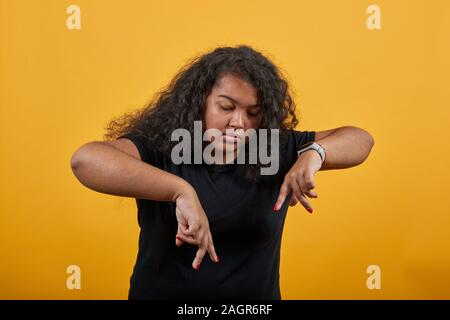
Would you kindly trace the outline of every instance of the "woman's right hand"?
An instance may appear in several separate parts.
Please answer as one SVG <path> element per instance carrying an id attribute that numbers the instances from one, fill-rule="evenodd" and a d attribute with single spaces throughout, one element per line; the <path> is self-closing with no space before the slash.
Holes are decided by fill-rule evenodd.
<path id="1" fill-rule="evenodd" d="M 184 188 L 178 195 L 175 200 L 176 206 L 176 215 L 178 223 L 178 228 L 176 236 L 176 245 L 180 246 L 185 242 L 199 247 L 193 261 L 192 266 L 197 271 L 207 250 L 212 261 L 216 262 L 220 261 L 215 251 L 211 233 L 209 227 L 208 219 L 202 207 L 195 190 L 190 186 Z"/>

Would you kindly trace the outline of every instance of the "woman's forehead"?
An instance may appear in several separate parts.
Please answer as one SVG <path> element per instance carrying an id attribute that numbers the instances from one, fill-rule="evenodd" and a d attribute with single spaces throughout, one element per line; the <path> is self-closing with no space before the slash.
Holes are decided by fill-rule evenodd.
<path id="1" fill-rule="evenodd" d="M 213 89 L 213 93 L 215 97 L 219 98 L 223 98 L 241 106 L 255 106 L 257 103 L 257 91 L 252 85 L 245 81 L 235 76 L 229 75 L 224 75 L 221 79 Z"/>

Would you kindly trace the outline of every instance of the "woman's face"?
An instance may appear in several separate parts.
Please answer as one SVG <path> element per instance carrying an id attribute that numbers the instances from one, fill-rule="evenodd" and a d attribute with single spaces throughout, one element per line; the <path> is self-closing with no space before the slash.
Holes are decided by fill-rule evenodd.
<path id="1" fill-rule="evenodd" d="M 225 75 L 218 80 L 206 99 L 205 122 L 205 129 L 217 129 L 224 135 L 222 141 L 214 141 L 216 150 L 222 150 L 222 152 L 235 152 L 237 148 L 237 143 L 242 143 L 243 140 L 226 137 L 227 129 L 236 132 L 241 138 L 248 129 L 255 129 L 259 128 L 262 118 L 262 108 L 257 105 L 257 91 L 252 85 L 241 79 L 232 75 Z M 245 137 L 245 141 L 248 142 L 248 137 Z"/>

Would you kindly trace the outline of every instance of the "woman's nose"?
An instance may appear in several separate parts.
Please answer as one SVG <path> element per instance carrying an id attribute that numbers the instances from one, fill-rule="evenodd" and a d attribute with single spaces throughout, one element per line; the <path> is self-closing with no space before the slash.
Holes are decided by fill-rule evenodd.
<path id="1" fill-rule="evenodd" d="M 232 116 L 232 118 L 230 121 L 230 126 L 237 128 L 244 128 L 245 126 L 245 118 L 241 111 L 235 111 Z"/>

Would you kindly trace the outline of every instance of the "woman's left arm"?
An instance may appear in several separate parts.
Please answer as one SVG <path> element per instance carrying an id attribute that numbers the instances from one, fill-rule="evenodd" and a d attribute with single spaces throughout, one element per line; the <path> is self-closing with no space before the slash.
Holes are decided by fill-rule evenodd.
<path id="1" fill-rule="evenodd" d="M 323 163 L 318 152 L 314 150 L 309 150 L 301 154 L 295 163 L 286 175 L 280 190 L 279 196 L 273 209 L 276 211 L 280 209 L 286 198 L 292 190 L 290 202 L 291 207 L 299 202 L 311 213 L 313 210 L 306 197 L 313 198 L 317 198 L 317 194 L 311 189 L 315 189 L 314 180 L 314 176 L 316 172 L 320 170 L 341 169 L 356 166 L 362 163 L 368 156 L 374 144 L 374 140 L 371 134 L 364 130 L 353 126 L 345 126 L 334 129 L 322 131 L 317 131 L 315 135 L 315 141 L 325 149 L 326 155 Z"/>
<path id="2" fill-rule="evenodd" d="M 352 126 L 345 126 L 339 128 L 316 132 L 315 141 L 325 148 L 326 152 L 325 160 L 322 164 L 320 170 L 339 169 L 352 167 L 361 164 L 368 156 L 374 144 L 374 140 L 371 134 L 360 128 Z M 313 152 L 318 153 L 313 150 Z"/>

